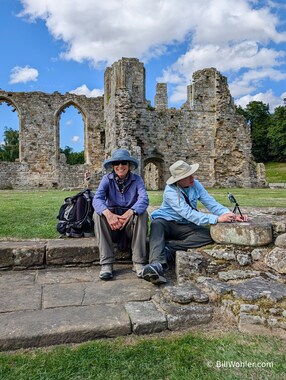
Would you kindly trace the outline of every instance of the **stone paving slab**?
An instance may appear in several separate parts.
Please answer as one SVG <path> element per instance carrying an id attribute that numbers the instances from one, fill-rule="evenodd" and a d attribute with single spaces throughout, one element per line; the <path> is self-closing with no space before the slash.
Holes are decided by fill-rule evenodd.
<path id="1" fill-rule="evenodd" d="M 131 320 L 132 325 L 132 329 L 135 334 L 144 334 L 157 333 L 163 331 L 167 329 L 167 322 L 166 317 L 163 313 L 158 310 L 152 301 L 148 301 L 144 302 L 129 302 L 125 304 L 125 308 L 127 311 Z"/>
<path id="2" fill-rule="evenodd" d="M 83 306 L 83 301 L 85 294 L 86 285 L 83 283 L 75 284 L 56 284 L 48 285 L 44 286 L 43 293 L 43 309 L 55 308 L 58 307 L 79 306 Z"/>
<path id="3" fill-rule="evenodd" d="M 141 279 L 131 279 L 127 280 L 117 280 L 116 284 L 111 281 L 102 283 L 100 287 L 95 284 L 88 285 L 85 291 L 85 297 L 83 301 L 83 305 L 95 304 L 102 303 L 123 303 L 126 301 L 143 301 L 150 300 L 152 295 L 154 292 L 154 286 Z"/>
<path id="4" fill-rule="evenodd" d="M 101 305 L 82 307 L 69 307 L 43 310 L 8 313 L 0 314 L 0 350 L 6 350 L 31 347 L 37 347 L 67 343 L 77 343 L 101 337 L 114 337 L 131 333 L 131 323 L 123 305 L 119 304 L 114 305 L 110 304 L 101 304 Z"/>
<path id="5" fill-rule="evenodd" d="M 129 334 L 133 331 L 129 316 L 124 306 L 124 303 L 137 301 L 142 302 L 149 301 L 156 290 L 153 285 L 137 277 L 131 269 L 131 265 L 115 265 L 115 280 L 107 282 L 102 281 L 98 278 L 100 267 L 96 266 L 88 268 L 54 268 L 38 270 L 0 272 L 0 350 L 6 350 L 30 347 L 45 346 L 64 343 L 80 342 L 101 337 L 111 337 Z"/>
<path id="6" fill-rule="evenodd" d="M 36 275 L 36 271 L 26 271 L 14 272 L 8 271 L 6 272 L 0 272 L 0 284 L 1 290 L 8 289 L 16 284 L 19 286 L 32 285 L 35 283 Z"/>
<path id="7" fill-rule="evenodd" d="M 45 285 L 43 292 L 43 308 L 63 307 L 75 305 L 80 306 L 85 306 L 98 304 L 117 303 L 124 303 L 126 300 L 131 301 L 143 301 L 150 300 L 152 293 L 155 291 L 141 282 L 144 280 L 130 279 L 128 280 L 118 280 L 115 286 L 114 281 L 95 283 L 61 284 Z M 139 281 L 141 286 L 139 288 Z"/>
<path id="8" fill-rule="evenodd" d="M 64 269 L 61 267 L 57 268 L 53 268 L 52 270 L 38 270 L 36 273 L 36 279 L 37 283 L 42 285 L 49 284 L 61 284 L 78 283 L 87 282 L 100 281 L 98 277 L 99 273 L 99 267 L 96 267 L 78 268 L 79 267 Z"/>
<path id="9" fill-rule="evenodd" d="M 18 284 L 14 284 L 14 286 L 8 286 L 5 290 L 1 286 L 0 299 L 0 313 L 16 311 L 31 310 L 39 310 L 41 307 L 42 288 L 38 285 L 34 285 L 20 286 Z"/>

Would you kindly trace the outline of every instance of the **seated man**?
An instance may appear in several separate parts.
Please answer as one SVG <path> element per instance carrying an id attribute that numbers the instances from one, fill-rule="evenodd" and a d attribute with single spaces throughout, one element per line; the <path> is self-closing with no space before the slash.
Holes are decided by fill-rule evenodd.
<path id="1" fill-rule="evenodd" d="M 171 177 L 166 181 L 167 185 L 164 191 L 162 204 L 159 209 L 151 213 L 150 248 L 149 264 L 144 267 L 142 274 L 143 279 L 158 284 L 166 282 L 163 272 L 164 268 L 168 267 L 167 262 L 170 257 L 174 257 L 176 250 L 185 250 L 202 246 L 213 243 L 209 229 L 203 225 L 237 221 L 247 221 L 247 215 L 237 215 L 219 203 L 209 194 L 198 180 L 194 179 L 193 175 L 199 168 L 199 164 L 194 164 L 190 165 L 183 161 L 179 160 L 170 166 Z M 198 200 L 208 209 L 209 213 L 198 212 L 197 205 Z"/>
<path id="2" fill-rule="evenodd" d="M 148 216 L 147 209 L 149 201 L 143 180 L 140 176 L 130 170 L 138 168 L 138 162 L 135 158 L 131 157 L 128 151 L 123 149 L 118 149 L 112 153 L 111 158 L 104 161 L 104 169 L 111 169 L 111 172 L 103 176 L 98 188 L 93 199 L 95 230 L 95 234 L 98 240 L 100 255 L 100 259 L 101 269 L 99 277 L 103 280 L 108 280 L 113 278 L 113 266 L 114 260 L 113 243 L 117 242 L 121 249 L 125 249 L 129 241 L 131 244 L 133 268 L 139 278 L 141 276 L 142 270 L 147 261 L 146 250 L 146 242 L 148 223 Z"/>

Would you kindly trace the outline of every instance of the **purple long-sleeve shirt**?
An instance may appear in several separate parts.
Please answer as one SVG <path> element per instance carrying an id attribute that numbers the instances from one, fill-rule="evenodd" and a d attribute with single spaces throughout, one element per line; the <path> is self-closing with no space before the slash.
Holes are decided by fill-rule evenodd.
<path id="1" fill-rule="evenodd" d="M 93 206 L 96 212 L 101 215 L 104 210 L 108 208 L 109 209 L 115 207 L 122 207 L 127 209 L 132 208 L 139 215 L 144 213 L 148 207 L 149 201 L 148 197 L 143 180 L 140 176 L 134 173 L 130 172 L 130 175 L 125 187 L 123 193 L 121 193 L 112 173 L 104 175 L 101 181 L 93 199 Z"/>

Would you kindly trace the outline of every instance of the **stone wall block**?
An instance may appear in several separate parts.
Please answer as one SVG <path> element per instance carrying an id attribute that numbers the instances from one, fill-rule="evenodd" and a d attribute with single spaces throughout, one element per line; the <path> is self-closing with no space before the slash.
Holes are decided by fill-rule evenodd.
<path id="1" fill-rule="evenodd" d="M 191 249 L 187 251 L 176 251 L 176 264 L 175 268 L 176 272 L 177 280 L 179 284 L 191 279 L 196 274 L 202 273 L 203 270 L 206 264 L 203 255 L 195 250 Z"/>
<path id="2" fill-rule="evenodd" d="M 281 274 L 286 274 L 286 249 L 276 247 L 266 255 L 265 260 L 266 265 Z"/>
<path id="3" fill-rule="evenodd" d="M 188 328 L 196 325 L 208 323 L 210 322 L 213 316 L 213 308 L 210 304 L 192 302 L 188 304 L 182 304 L 174 302 L 170 302 L 169 297 L 166 297 L 162 294 L 156 294 L 152 299 L 159 309 L 163 311 L 166 315 L 169 330 L 179 330 L 183 328 Z"/>
<path id="4" fill-rule="evenodd" d="M 275 239 L 275 245 L 278 247 L 282 248 L 286 248 L 286 233 L 284 233 L 280 235 Z"/>
<path id="5" fill-rule="evenodd" d="M 6 242 L 0 242 L 0 268 L 12 267 L 27 268 L 36 266 L 40 266 L 44 264 L 45 250 L 45 242 L 35 241 L 24 241 L 14 242 L 8 241 Z"/>
<path id="6" fill-rule="evenodd" d="M 264 257 L 267 253 L 270 250 L 267 248 L 256 248 L 251 251 L 251 257 L 253 261 L 258 261 L 264 258 Z"/>
<path id="7" fill-rule="evenodd" d="M 277 323 L 277 321 L 273 318 L 268 319 L 262 316 L 256 315 L 250 315 L 246 313 L 240 313 L 240 317 L 238 325 L 239 331 L 244 332 L 242 333 L 258 334 L 272 336 L 276 336 L 285 340 L 286 336 L 286 331 L 281 327 L 281 323 Z"/>
<path id="8" fill-rule="evenodd" d="M 220 223 L 211 226 L 211 235 L 213 239 L 216 243 L 225 244 L 231 244 L 245 246 L 263 246 L 267 245 L 271 243 L 273 239 L 272 224 L 268 223 Z"/>
<path id="9" fill-rule="evenodd" d="M 163 313 L 158 310 L 152 301 L 147 301 L 145 302 L 129 302 L 125 304 L 125 308 L 131 320 L 132 326 L 132 331 L 136 334 L 147 334 L 159 332 L 163 331 L 167 329 L 167 322 L 166 317 Z"/>
<path id="10" fill-rule="evenodd" d="M 168 287 L 168 286 L 162 289 L 162 293 L 165 299 L 170 302 L 181 304 L 188 304 L 192 302 L 202 303 L 206 303 L 210 300 L 207 294 L 202 292 L 193 282 L 191 283 L 186 283 L 181 285 Z"/>
<path id="11" fill-rule="evenodd" d="M 99 260 L 99 252 L 97 244 L 95 238 L 73 238 L 69 239 L 57 239 L 48 241 L 46 249 L 46 265 L 63 265 L 68 264 L 91 263 Z"/>

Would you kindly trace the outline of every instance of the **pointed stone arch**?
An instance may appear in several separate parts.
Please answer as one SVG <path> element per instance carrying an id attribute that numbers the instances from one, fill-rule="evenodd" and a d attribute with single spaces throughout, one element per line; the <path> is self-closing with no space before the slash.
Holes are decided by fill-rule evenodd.
<path id="1" fill-rule="evenodd" d="M 0 107 L 3 102 L 7 104 L 8 108 L 9 107 L 11 106 L 12 108 L 11 112 L 17 112 L 18 117 L 19 135 L 19 162 L 21 162 L 22 156 L 22 141 L 21 136 L 22 132 L 21 123 L 21 115 L 20 110 L 17 104 L 14 100 L 12 101 L 9 97 L 5 96 L 1 95 L 3 96 L 0 96 Z"/>
<path id="2" fill-rule="evenodd" d="M 60 151 L 60 117 L 62 113 L 65 109 L 70 107 L 71 106 L 75 107 L 81 114 L 82 116 L 84 128 L 84 157 L 85 163 L 88 163 L 90 159 L 89 158 L 89 152 L 87 148 L 88 142 L 87 136 L 88 124 L 88 116 L 87 118 L 88 113 L 86 111 L 83 107 L 73 100 L 69 100 L 62 105 L 60 107 L 55 113 L 54 117 L 55 135 L 56 150 L 56 154 L 57 160 L 60 160 L 61 156 Z"/>

